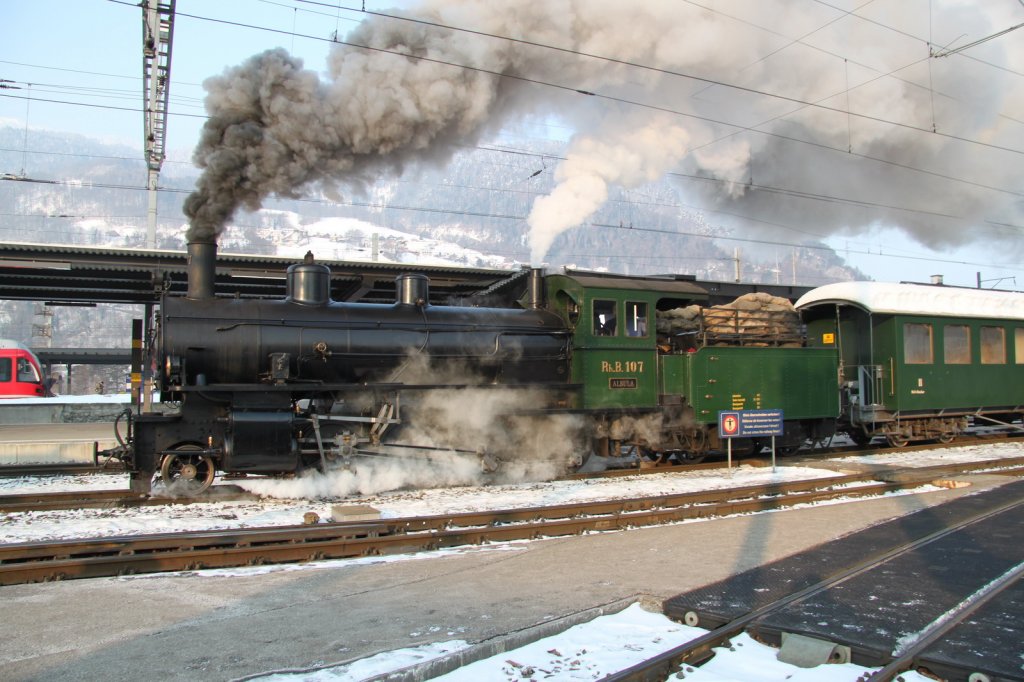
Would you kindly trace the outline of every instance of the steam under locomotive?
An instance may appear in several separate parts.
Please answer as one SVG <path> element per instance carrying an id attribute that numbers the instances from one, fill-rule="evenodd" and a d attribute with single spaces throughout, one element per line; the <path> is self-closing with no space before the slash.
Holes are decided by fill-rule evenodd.
<path id="1" fill-rule="evenodd" d="M 161 400 L 177 409 L 134 415 L 120 446 L 106 453 L 127 463 L 133 490 L 149 492 L 154 476 L 175 493 L 196 494 L 208 488 L 217 473 L 278 475 L 350 465 L 359 457 L 424 456 L 441 450 L 476 459 L 487 470 L 514 459 L 536 456 L 541 430 L 527 427 L 535 440 L 486 436 L 467 422 L 449 429 L 441 441 L 424 442 L 409 434 L 416 421 L 433 421 L 427 405 L 432 397 L 510 395 L 489 418 L 501 429 L 562 419 L 577 440 L 555 444 L 559 468 L 575 468 L 588 458 L 615 464 L 623 454 L 687 462 L 724 449 L 716 427 L 720 410 L 771 408 L 785 412 L 785 432 L 777 444 L 784 451 L 830 438 L 839 428 L 862 440 L 883 435 L 896 445 L 920 438 L 956 436 L 971 416 L 1019 417 L 1024 405 L 1024 312 L 1019 294 L 999 320 L 986 306 L 971 305 L 971 319 L 920 320 L 919 310 L 872 310 L 863 300 L 811 295 L 803 319 L 793 311 L 769 312 L 706 308 L 708 293 L 687 280 L 530 272 L 516 307 L 429 306 L 427 277 L 415 274 L 400 275 L 393 305 L 331 302 L 329 269 L 309 258 L 287 269 L 287 296 L 282 300 L 227 299 L 214 297 L 215 244 L 189 243 L 189 295 L 163 298 L 153 354 Z M 929 367 L 901 352 L 904 334 L 922 344 L 920 326 L 955 322 L 977 335 L 998 322 L 1010 340 L 998 386 L 1013 372 L 1013 388 L 984 396 L 935 391 L 922 400 L 920 386 L 943 380 L 950 367 Z M 758 450 L 764 443 L 749 439 L 732 441 L 736 452 Z M 966 377 L 974 362 L 952 368 Z M 875 349 L 892 357 L 874 358 Z"/>

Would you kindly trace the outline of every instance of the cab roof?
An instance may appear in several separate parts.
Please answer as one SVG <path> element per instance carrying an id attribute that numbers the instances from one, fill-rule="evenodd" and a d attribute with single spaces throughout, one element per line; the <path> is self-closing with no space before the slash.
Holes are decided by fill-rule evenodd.
<path id="1" fill-rule="evenodd" d="M 798 299 L 794 307 L 800 310 L 826 305 L 852 305 L 870 313 L 977 318 L 1024 320 L 1024 293 L 923 284 L 900 284 L 873 282 L 845 282 L 831 284 L 816 288 Z"/>
<path id="2" fill-rule="evenodd" d="M 585 273 L 574 271 L 567 271 L 562 276 L 572 280 L 586 288 L 601 288 L 664 293 L 688 297 L 707 298 L 708 291 L 693 281 L 681 279 L 674 279 L 663 277 L 629 277 L 617 275 L 608 275 L 596 273 Z"/>

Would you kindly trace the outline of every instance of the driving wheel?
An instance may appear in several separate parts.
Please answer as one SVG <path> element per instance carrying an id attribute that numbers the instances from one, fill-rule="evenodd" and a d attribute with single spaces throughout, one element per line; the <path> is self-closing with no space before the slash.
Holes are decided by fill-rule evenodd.
<path id="1" fill-rule="evenodd" d="M 187 445 L 176 448 L 176 452 L 164 456 L 161 467 L 161 479 L 170 494 L 182 496 L 197 496 L 209 488 L 215 476 L 216 468 L 211 458 L 207 455 L 201 454 L 199 446 Z"/>

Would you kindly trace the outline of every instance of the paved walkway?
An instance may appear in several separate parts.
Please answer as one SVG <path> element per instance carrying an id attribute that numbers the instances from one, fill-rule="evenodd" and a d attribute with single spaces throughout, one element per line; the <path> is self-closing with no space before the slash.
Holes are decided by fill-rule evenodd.
<path id="1" fill-rule="evenodd" d="M 1001 476 L 977 476 L 973 487 L 644 529 L 474 548 L 459 553 L 421 555 L 402 561 L 336 562 L 331 567 L 228 577 L 190 576 L 84 580 L 0 588 L 4 612 L 0 624 L 0 658 L 5 680 L 227 680 L 262 672 L 332 663 L 429 642 L 459 639 L 477 642 L 620 599 L 647 596 L 660 600 L 891 518 L 1005 481 Z"/>
<path id="2" fill-rule="evenodd" d="M 113 423 L 58 423 L 52 424 L 0 425 L 0 445 L 7 443 L 19 442 L 42 443 L 55 443 L 77 441 L 104 441 L 114 439 Z"/>

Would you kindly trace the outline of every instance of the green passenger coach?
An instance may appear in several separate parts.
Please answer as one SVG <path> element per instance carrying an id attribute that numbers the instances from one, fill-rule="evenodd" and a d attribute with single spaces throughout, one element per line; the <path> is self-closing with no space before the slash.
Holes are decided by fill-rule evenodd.
<path id="1" fill-rule="evenodd" d="M 855 282 L 826 285 L 808 293 L 796 303 L 807 324 L 810 345 L 836 349 L 841 357 L 839 368 L 843 399 L 843 420 L 838 427 L 862 443 L 876 436 L 885 437 L 892 446 L 901 446 L 913 440 L 934 439 L 948 443 L 967 427 L 970 419 L 1000 423 L 1018 420 L 1024 410 L 1024 297 L 1020 293 L 949 287 L 940 285 Z"/>

